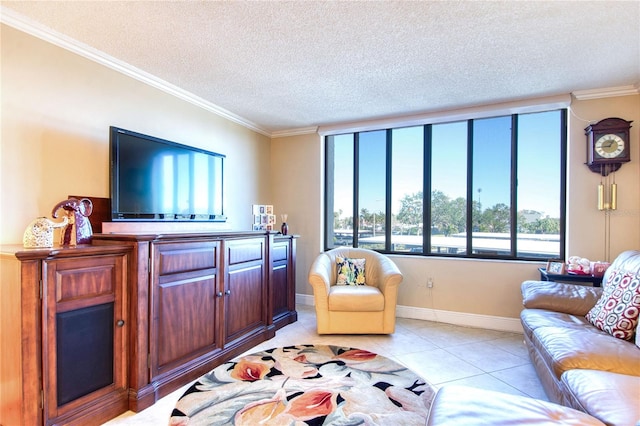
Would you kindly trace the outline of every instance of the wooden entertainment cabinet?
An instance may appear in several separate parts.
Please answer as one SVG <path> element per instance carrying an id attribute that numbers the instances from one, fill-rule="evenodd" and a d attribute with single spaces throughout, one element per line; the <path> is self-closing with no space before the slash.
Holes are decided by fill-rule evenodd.
<path id="1" fill-rule="evenodd" d="M 2 246 L 2 334 L 10 349 L 3 355 L 1 392 L 2 402 L 1 424 L 47 425 L 60 424 L 99 424 L 127 410 L 139 411 L 152 405 L 159 399 L 217 366 L 275 335 L 276 330 L 297 320 L 295 308 L 295 238 L 271 232 L 228 232 L 145 234 L 95 234 L 91 245 L 67 248 L 29 249 Z"/>

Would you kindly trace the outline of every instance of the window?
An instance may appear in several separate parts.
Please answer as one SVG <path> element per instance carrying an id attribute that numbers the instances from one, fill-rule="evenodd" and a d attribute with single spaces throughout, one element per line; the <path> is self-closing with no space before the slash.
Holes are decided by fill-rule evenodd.
<path id="1" fill-rule="evenodd" d="M 566 155 L 566 109 L 520 114 L 326 136 L 326 178 L 325 245 L 327 249 L 342 246 L 368 248 L 389 253 L 516 259 L 564 258 L 565 161 Z"/>

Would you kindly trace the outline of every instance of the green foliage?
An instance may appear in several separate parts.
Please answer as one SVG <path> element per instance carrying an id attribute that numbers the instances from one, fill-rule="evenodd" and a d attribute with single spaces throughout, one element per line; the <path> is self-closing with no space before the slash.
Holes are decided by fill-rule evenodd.
<path id="1" fill-rule="evenodd" d="M 548 234 L 560 234 L 560 226 L 559 219 L 546 217 L 544 218 L 539 218 L 534 221 L 529 223 L 523 222 L 518 222 L 519 227 L 519 231 L 525 233 Z"/>
<path id="2" fill-rule="evenodd" d="M 437 190 L 432 192 L 431 203 L 432 208 L 431 215 L 433 234 L 450 235 L 466 231 L 467 204 L 465 199 L 461 197 L 452 199 L 442 192 Z M 478 201 L 472 201 L 472 220 L 473 232 L 509 233 L 510 228 L 510 207 L 502 203 L 497 204 L 484 210 Z M 423 214 L 423 191 L 412 194 L 407 194 L 401 200 L 401 207 L 399 213 L 391 219 L 403 233 L 419 235 L 422 228 Z M 559 218 L 542 217 L 541 213 L 529 210 L 523 210 L 517 213 L 517 225 L 519 233 L 554 234 L 560 234 Z M 385 222 L 385 215 L 382 211 L 376 212 L 370 212 L 366 209 L 362 209 L 359 216 L 361 230 L 373 230 L 375 225 L 376 231 L 384 230 Z M 341 218 L 342 210 L 334 214 L 334 223 L 335 229 L 352 229 L 353 217 Z"/>
<path id="3" fill-rule="evenodd" d="M 503 233 L 509 232 L 510 228 L 510 211 L 509 206 L 499 203 L 492 207 L 487 209 L 480 214 L 479 229 L 480 232 Z"/>
<path id="4" fill-rule="evenodd" d="M 419 235 L 419 226 L 422 222 L 423 214 L 423 191 L 418 191 L 420 192 L 410 195 L 405 195 L 401 200 L 401 207 L 396 219 L 401 224 L 408 225 L 410 229 L 415 229 L 415 235 Z"/>

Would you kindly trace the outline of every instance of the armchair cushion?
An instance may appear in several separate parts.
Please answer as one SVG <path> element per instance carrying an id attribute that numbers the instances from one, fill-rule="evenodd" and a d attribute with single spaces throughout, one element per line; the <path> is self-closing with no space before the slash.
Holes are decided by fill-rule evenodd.
<path id="1" fill-rule="evenodd" d="M 365 273 L 366 259 L 362 258 L 345 258 L 337 255 L 336 260 L 337 278 L 336 285 L 340 286 L 347 285 L 351 286 L 356 285 L 366 285 Z"/>
<path id="2" fill-rule="evenodd" d="M 362 312 L 375 312 L 384 310 L 384 296 L 377 287 L 366 286 L 332 286 L 329 293 L 329 311 L 335 311 Z"/>

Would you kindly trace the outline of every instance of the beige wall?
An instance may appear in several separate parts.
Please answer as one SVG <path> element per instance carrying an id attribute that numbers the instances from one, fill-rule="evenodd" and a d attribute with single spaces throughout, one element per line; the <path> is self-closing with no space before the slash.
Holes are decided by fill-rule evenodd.
<path id="1" fill-rule="evenodd" d="M 251 203 L 268 203 L 271 197 L 269 153 L 270 145 L 269 138 L 113 70 L 7 26 L 1 26 L 1 107 L 2 119 L 0 147 L 0 244 L 21 243 L 23 231 L 32 219 L 39 216 L 50 216 L 52 207 L 70 194 L 109 197 L 109 126 L 112 125 L 226 154 L 226 213 L 230 219 L 226 226 L 236 229 L 251 229 Z"/>
<path id="2" fill-rule="evenodd" d="M 287 212 L 290 233 L 301 236 L 297 239 L 296 293 L 311 294 L 310 287 L 307 280 L 307 274 L 313 261 L 322 249 L 322 205 L 323 191 L 322 170 L 323 148 L 317 133 L 304 135 L 273 139 L 271 148 L 272 176 L 271 180 L 274 186 L 274 209 L 278 212 Z"/>
<path id="3" fill-rule="evenodd" d="M 624 165 L 616 174 L 619 195 L 618 210 L 611 214 L 611 256 L 628 249 L 640 249 L 640 95 L 586 101 L 572 101 L 569 123 L 568 176 L 567 255 L 578 255 L 595 260 L 606 260 L 604 253 L 605 214 L 596 209 L 599 175 L 592 173 L 584 164 L 586 160 L 586 139 L 583 129 L 590 123 L 610 117 L 618 117 L 634 121 L 631 133 L 631 162 Z M 529 279 L 539 279 L 538 269 L 543 263 L 393 256 L 405 277 L 399 293 L 398 303 L 405 306 L 510 318 L 517 318 L 521 309 L 520 282 Z M 297 275 L 297 293 L 312 294 L 305 276 L 311 263 L 322 247 L 322 218 L 321 213 L 322 189 L 322 141 L 319 135 L 303 135 L 272 140 L 272 181 L 286 188 L 286 194 L 277 191 L 276 199 L 289 210 L 297 212 L 290 219 L 294 231 L 301 234 Z M 431 291 L 420 285 L 429 277 L 433 278 L 434 287 Z M 296 174 L 287 168 L 286 164 L 295 164 Z"/>
<path id="4" fill-rule="evenodd" d="M 49 216 L 52 205 L 72 194 L 108 197 L 108 126 L 114 125 L 227 154 L 226 185 L 227 213 L 231 219 L 228 226 L 234 229 L 249 229 L 251 221 L 250 206 L 254 203 L 273 203 L 277 214 L 288 213 L 291 233 L 298 234 L 297 294 L 312 294 L 306 278 L 311 263 L 322 248 L 322 177 L 323 149 L 321 139 L 316 133 L 279 138 L 273 140 L 107 68 L 6 26 L 1 26 L 1 110 L 2 116 L 0 155 L 0 244 L 21 243 L 23 229 L 36 216 Z M 600 178 L 585 167 L 585 123 L 615 116 L 633 121 L 631 162 L 623 166 L 616 178 L 619 188 L 619 210 L 611 216 L 611 253 L 640 247 L 640 95 L 573 102 L 570 120 L 568 222 L 568 254 L 577 254 L 594 259 L 603 259 L 604 215 L 596 210 L 596 186 Z M 520 281 L 537 278 L 538 263 L 465 260 L 393 256 L 406 278 L 399 293 L 399 304 L 412 307 L 511 318 L 516 318 L 521 308 Z M 431 276 L 435 284 L 431 291 L 417 285 Z"/>
<path id="5" fill-rule="evenodd" d="M 579 254 L 591 259 L 606 259 L 605 250 L 605 214 L 597 209 L 597 186 L 601 178 L 599 174 L 591 172 L 584 164 L 586 160 L 586 137 L 583 129 L 590 124 L 610 117 L 617 117 L 633 121 L 631 131 L 631 162 L 625 164 L 615 174 L 615 179 L 618 186 L 618 209 L 610 214 L 611 254 L 612 259 L 621 251 L 640 248 L 640 95 L 635 95 L 585 101 L 573 101 L 570 116 L 568 180 L 568 255 Z"/>

